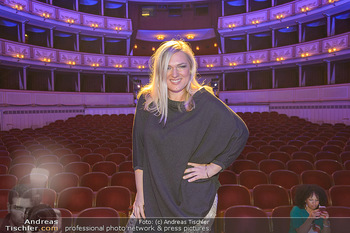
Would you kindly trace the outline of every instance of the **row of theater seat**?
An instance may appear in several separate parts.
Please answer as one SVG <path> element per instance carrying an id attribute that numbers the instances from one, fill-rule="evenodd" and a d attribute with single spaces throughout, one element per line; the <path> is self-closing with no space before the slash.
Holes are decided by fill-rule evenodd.
<path id="1" fill-rule="evenodd" d="M 350 185 L 350 170 L 340 170 L 335 172 L 331 175 L 319 170 L 308 170 L 301 173 L 300 175 L 292 171 L 286 170 L 276 170 L 267 175 L 267 174 L 259 170 L 245 170 L 240 173 L 236 175 L 234 172 L 228 170 L 222 171 L 219 176 L 219 180 L 221 184 L 239 184 L 244 186 L 252 190 L 256 185 L 261 184 L 266 184 L 270 183 L 279 185 L 287 189 L 299 184 L 316 184 L 327 190 L 334 185 Z"/>
<path id="2" fill-rule="evenodd" d="M 344 166 L 336 160 L 328 159 L 324 159 L 318 160 L 313 163 L 307 160 L 303 159 L 292 159 L 286 162 L 286 164 L 279 160 L 275 159 L 269 159 L 261 160 L 258 164 L 251 160 L 245 160 L 241 159 L 239 160 L 235 160 L 232 164 L 228 169 L 233 171 L 238 174 L 242 171 L 247 170 L 260 170 L 268 174 L 275 170 L 287 169 L 293 171 L 298 174 L 300 174 L 304 171 L 309 170 L 314 170 L 314 169 L 323 171 L 331 175 L 334 171 L 343 170 L 344 168 L 348 170 L 350 165 L 349 161 L 344 162 Z"/>
<path id="3" fill-rule="evenodd" d="M 30 184 L 30 179 L 37 178 L 38 181 L 42 178 L 44 182 L 40 185 L 43 187 L 47 187 L 54 190 L 58 193 L 64 189 L 70 187 L 76 187 L 80 186 L 87 187 L 91 188 L 95 192 L 99 190 L 100 188 L 108 186 L 123 186 L 128 188 L 132 193 L 136 193 L 135 176 L 133 172 L 117 172 L 109 177 L 106 173 L 102 172 L 93 172 L 87 173 L 80 177 L 73 173 L 67 172 L 63 172 L 55 175 L 48 180 L 44 180 L 48 177 L 41 177 L 40 173 L 23 177 L 22 179 L 18 181 L 17 177 L 13 175 L 9 174 L 4 174 L 0 175 L 0 189 L 10 189 L 17 184 Z"/>
<path id="4" fill-rule="evenodd" d="M 37 188 L 43 191 L 43 203 L 50 205 L 51 207 L 64 208 L 76 214 L 85 209 L 90 208 L 95 206 L 100 207 L 109 207 L 113 208 L 125 216 L 129 216 L 133 198 L 132 194 L 128 188 L 121 186 L 109 186 L 101 188 L 96 192 L 87 187 L 70 187 L 63 190 L 57 195 L 53 189 L 45 188 Z M 223 214 L 229 207 L 239 205 L 250 205 L 258 207 L 268 213 L 278 206 L 293 205 L 293 202 L 297 185 L 292 187 L 290 191 L 276 184 L 258 184 L 251 190 L 244 186 L 240 185 L 222 185 L 218 191 L 218 216 L 223 216 Z M 334 185 L 326 192 L 329 198 L 328 205 L 350 207 L 350 185 Z M 1 202 L 0 209 L 4 210 L 7 209 L 6 200 L 9 189 L 0 189 L 0 198 Z"/>

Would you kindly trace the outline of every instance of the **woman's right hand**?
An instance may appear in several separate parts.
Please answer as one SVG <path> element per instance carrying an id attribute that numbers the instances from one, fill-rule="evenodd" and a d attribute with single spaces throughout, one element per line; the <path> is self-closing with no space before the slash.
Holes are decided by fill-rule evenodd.
<path id="1" fill-rule="evenodd" d="M 137 192 L 136 194 L 135 201 L 133 205 L 133 213 L 136 218 L 141 218 L 141 217 L 145 219 L 144 204 L 144 197 L 142 193 Z"/>
<path id="2" fill-rule="evenodd" d="M 321 216 L 321 211 L 319 209 L 315 209 L 317 210 L 313 210 L 309 215 L 309 218 L 316 219 L 320 218 Z"/>

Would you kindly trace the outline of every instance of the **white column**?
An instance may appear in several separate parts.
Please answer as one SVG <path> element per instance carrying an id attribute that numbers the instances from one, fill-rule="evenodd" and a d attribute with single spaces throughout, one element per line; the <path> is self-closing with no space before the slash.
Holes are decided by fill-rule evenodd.
<path id="1" fill-rule="evenodd" d="M 105 54 L 105 38 L 103 34 L 102 39 L 102 48 L 101 46 L 102 50 L 102 54 Z"/>
<path id="2" fill-rule="evenodd" d="M 275 77 L 275 68 L 272 68 L 272 88 L 276 88 Z"/>
<path id="3" fill-rule="evenodd" d="M 222 1 L 222 16 L 226 15 L 224 13 L 224 7 L 225 3 L 224 5 L 225 1 L 223 0 Z"/>
<path id="4" fill-rule="evenodd" d="M 104 16 L 104 0 L 101 0 L 101 15 Z"/>
<path id="5" fill-rule="evenodd" d="M 54 28 L 50 28 L 50 48 L 53 48 L 54 46 L 54 33 L 53 32 Z"/>
<path id="6" fill-rule="evenodd" d="M 331 36 L 331 25 L 332 27 L 331 22 L 331 17 L 328 15 L 326 15 L 327 19 L 327 37 Z"/>
<path id="7" fill-rule="evenodd" d="M 276 44 L 275 39 L 275 29 L 272 29 L 272 34 L 271 32 L 272 36 L 272 47 L 273 49 L 276 45 L 274 44 Z"/>
<path id="8" fill-rule="evenodd" d="M 106 88 L 105 90 L 105 80 L 106 76 L 105 78 L 105 73 L 103 73 L 102 80 L 102 88 L 101 92 L 105 92 Z"/>
<path id="9" fill-rule="evenodd" d="M 246 12 L 249 12 L 249 0 L 246 0 Z"/>
<path id="10" fill-rule="evenodd" d="M 327 83 L 328 85 L 333 84 L 335 83 L 331 82 L 335 80 L 332 80 L 331 66 L 331 62 L 330 61 L 326 61 L 327 63 Z"/>
<path id="11" fill-rule="evenodd" d="M 50 4 L 52 5 L 53 4 L 53 0 L 50 0 L 49 3 Z"/>
<path id="12" fill-rule="evenodd" d="M 22 31 L 21 29 L 22 33 L 21 38 L 22 39 L 22 43 L 25 43 L 25 26 L 26 22 L 22 22 Z"/>
<path id="13" fill-rule="evenodd" d="M 128 72 L 127 77 L 127 91 L 129 94 L 130 90 L 130 75 Z"/>
<path id="14" fill-rule="evenodd" d="M 77 83 L 78 81 L 77 86 L 77 90 L 75 91 L 80 92 L 81 90 L 81 79 L 80 74 L 82 73 L 78 72 L 78 78 Z"/>
<path id="15" fill-rule="evenodd" d="M 78 34 L 80 33 L 76 34 L 77 46 L 77 47 L 76 51 L 79 52 L 80 50 L 80 34 Z"/>
<path id="16" fill-rule="evenodd" d="M 272 7 L 275 6 L 275 0 L 271 0 L 271 5 Z"/>
<path id="17" fill-rule="evenodd" d="M 299 73 L 299 87 L 305 86 L 304 85 L 305 83 L 303 78 L 302 75 L 303 75 L 302 72 L 302 67 L 300 64 L 298 67 L 299 71 L 298 69 Z"/>
<path id="18" fill-rule="evenodd" d="M 54 70 L 51 70 L 51 86 L 49 88 L 50 91 L 54 91 L 55 90 L 54 79 Z"/>
<path id="19" fill-rule="evenodd" d="M 27 66 L 23 67 L 23 71 L 22 80 L 20 78 L 19 82 L 20 80 L 20 89 L 22 90 L 26 90 L 27 88 L 27 67 L 25 67 Z"/>
<path id="20" fill-rule="evenodd" d="M 224 55 L 226 53 L 225 44 L 225 37 L 224 36 L 220 36 L 221 44 L 221 50 Z"/>
<path id="21" fill-rule="evenodd" d="M 126 41 L 126 55 L 130 55 L 130 51 L 132 50 L 130 50 L 131 40 L 129 36 Z"/>
<path id="22" fill-rule="evenodd" d="M 125 6 L 126 13 L 125 11 L 126 15 L 125 13 L 127 19 L 128 17 L 129 19 L 128 8 L 128 1 L 126 1 Z"/>
<path id="23" fill-rule="evenodd" d="M 250 80 L 250 71 L 247 71 L 247 89 L 250 90 L 251 89 Z"/>
<path id="24" fill-rule="evenodd" d="M 299 37 L 299 43 L 303 42 L 302 41 L 302 33 L 303 35 L 302 27 L 302 23 L 299 22 L 298 25 L 298 29 L 299 35 L 298 33 Z"/>
<path id="25" fill-rule="evenodd" d="M 74 1 L 76 2 L 76 9 L 74 10 L 79 11 L 79 0 Z"/>
<path id="26" fill-rule="evenodd" d="M 249 39 L 249 35 L 247 32 L 246 37 L 247 47 L 247 51 L 250 51 L 250 44 Z"/>
<path id="27" fill-rule="evenodd" d="M 225 78 L 225 74 L 223 71 L 222 76 L 222 80 L 223 86 L 222 90 L 225 91 L 226 91 Z"/>

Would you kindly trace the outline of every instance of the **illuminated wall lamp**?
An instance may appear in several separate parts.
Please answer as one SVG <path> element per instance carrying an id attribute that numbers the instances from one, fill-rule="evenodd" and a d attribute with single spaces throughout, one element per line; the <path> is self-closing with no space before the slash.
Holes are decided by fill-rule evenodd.
<path id="1" fill-rule="evenodd" d="M 260 21 L 258 20 L 253 20 L 252 23 L 253 24 L 255 25 L 260 23 Z"/>
<path id="2" fill-rule="evenodd" d="M 301 57 L 307 57 L 311 55 L 308 53 L 303 53 L 302 52 Z"/>
<path id="3" fill-rule="evenodd" d="M 237 26 L 234 24 L 229 24 L 228 26 L 229 28 L 233 28 Z"/>
<path id="4" fill-rule="evenodd" d="M 72 65 L 76 65 L 76 62 L 74 61 L 68 61 L 68 63 L 66 64 Z"/>
<path id="5" fill-rule="evenodd" d="M 156 36 L 157 40 L 164 40 L 164 35 L 158 35 Z"/>
<path id="6" fill-rule="evenodd" d="M 259 60 L 253 60 L 253 64 L 258 64 L 262 62 Z"/>
<path id="7" fill-rule="evenodd" d="M 214 67 L 214 65 L 212 64 L 207 64 L 206 67 L 210 69 Z"/>
<path id="8" fill-rule="evenodd" d="M 73 19 L 67 19 L 66 22 L 70 24 L 72 24 L 76 21 Z"/>
<path id="9" fill-rule="evenodd" d="M 301 7 L 301 12 L 307 13 L 306 12 L 310 11 L 310 8 L 308 7 L 303 7 L 302 9 Z"/>
<path id="10" fill-rule="evenodd" d="M 20 4 L 15 4 L 12 8 L 16 9 L 17 10 L 23 10 L 23 6 Z"/>
<path id="11" fill-rule="evenodd" d="M 194 35 L 190 34 L 185 37 L 189 40 L 190 40 L 194 39 Z"/>
<path id="12" fill-rule="evenodd" d="M 338 51 L 337 50 L 337 48 L 333 47 L 335 48 L 329 48 L 328 51 L 330 53 Z"/>
<path id="13" fill-rule="evenodd" d="M 99 25 L 96 23 L 94 23 L 90 25 L 92 28 L 98 28 Z"/>
<path id="14" fill-rule="evenodd" d="M 234 62 L 233 63 L 229 63 L 229 66 L 236 66 L 238 64 Z"/>
<path id="15" fill-rule="evenodd" d="M 122 27 L 115 27 L 115 30 L 120 31 L 122 30 Z"/>
<path id="16" fill-rule="evenodd" d="M 286 60 L 282 57 L 278 57 L 277 59 L 276 57 L 276 61 L 281 61 Z"/>
<path id="17" fill-rule="evenodd" d="M 17 53 L 14 57 L 19 58 L 24 58 L 24 55 L 22 54 Z"/>
<path id="18" fill-rule="evenodd" d="M 42 15 L 41 16 L 45 18 L 50 18 L 50 14 L 48 13 L 42 13 Z"/>
<path id="19" fill-rule="evenodd" d="M 116 64 L 115 67 L 117 68 L 121 68 L 124 67 L 120 64 Z"/>
<path id="20" fill-rule="evenodd" d="M 144 69 L 146 67 L 144 65 L 140 65 L 139 64 L 138 69 Z"/>
<path id="21" fill-rule="evenodd" d="M 92 63 L 92 65 L 90 66 L 95 67 L 99 67 L 101 65 L 98 63 Z"/>
<path id="22" fill-rule="evenodd" d="M 152 47 L 152 51 L 155 51 L 155 47 Z"/>
<path id="23" fill-rule="evenodd" d="M 43 58 L 43 60 L 41 61 L 46 62 L 51 62 L 51 59 L 49 58 Z"/>
<path id="24" fill-rule="evenodd" d="M 275 17 L 278 19 L 283 19 L 285 16 L 282 14 L 280 14 Z"/>

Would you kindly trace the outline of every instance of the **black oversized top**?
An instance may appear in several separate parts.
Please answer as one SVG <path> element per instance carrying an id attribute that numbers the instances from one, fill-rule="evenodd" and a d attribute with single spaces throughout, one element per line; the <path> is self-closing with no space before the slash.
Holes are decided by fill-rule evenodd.
<path id="1" fill-rule="evenodd" d="M 143 170 L 143 181 L 145 208 L 145 217 L 205 217 L 212 205 L 219 186 L 218 175 L 191 183 L 182 178 L 188 162 L 203 164 L 214 163 L 225 169 L 237 158 L 243 149 L 248 137 L 248 130 L 242 119 L 220 100 L 203 88 L 192 95 L 196 106 L 192 111 L 186 112 L 182 102 L 168 100 L 168 116 L 166 124 L 160 121 L 160 117 L 144 110 L 145 99 L 141 95 L 136 108 L 133 131 L 133 165 L 135 170 L 139 169 Z M 179 111 L 179 104 L 184 110 Z"/>

